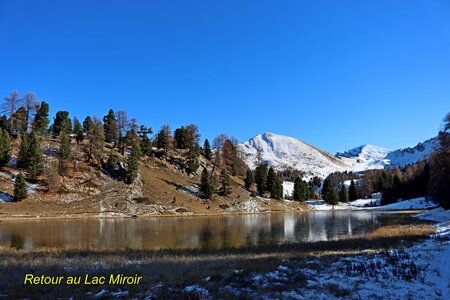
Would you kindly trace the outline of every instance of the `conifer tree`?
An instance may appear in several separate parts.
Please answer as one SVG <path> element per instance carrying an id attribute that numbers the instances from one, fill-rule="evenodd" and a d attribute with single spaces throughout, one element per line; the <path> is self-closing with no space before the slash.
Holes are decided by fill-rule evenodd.
<path id="1" fill-rule="evenodd" d="M 27 154 L 28 155 L 26 168 L 31 178 L 34 179 L 42 173 L 43 167 L 43 155 L 38 137 L 34 132 L 31 132 L 29 136 L 29 142 Z"/>
<path id="2" fill-rule="evenodd" d="M 84 119 L 83 124 L 83 132 L 87 135 L 93 131 L 94 125 L 94 124 L 91 117 L 89 116 L 88 116 Z"/>
<path id="3" fill-rule="evenodd" d="M 43 167 L 43 155 L 38 137 L 33 131 L 29 134 L 25 133 L 21 135 L 21 143 L 19 148 L 18 163 L 18 167 L 27 170 L 31 178 L 34 179 L 41 174 Z"/>
<path id="4" fill-rule="evenodd" d="M 18 168 L 22 168 L 24 169 L 28 166 L 28 162 L 29 156 L 28 158 L 29 146 L 29 142 L 30 144 L 29 138 L 29 134 L 25 133 L 21 135 L 21 142 L 19 147 L 19 151 L 17 164 Z"/>
<path id="5" fill-rule="evenodd" d="M 27 119 L 26 121 L 27 112 L 25 108 L 24 107 L 20 107 L 13 115 L 14 115 L 14 131 L 19 134 L 26 132 L 27 132 Z"/>
<path id="6" fill-rule="evenodd" d="M 302 180 L 301 182 L 302 194 L 303 201 L 305 201 L 313 197 L 310 195 L 310 191 L 308 187 L 308 185 L 306 181 Z"/>
<path id="7" fill-rule="evenodd" d="M 229 176 L 226 170 L 224 168 L 221 172 L 221 194 L 225 196 L 230 195 L 232 191 L 231 185 L 231 181 Z"/>
<path id="8" fill-rule="evenodd" d="M 248 169 L 247 168 L 246 176 L 244 182 L 245 180 L 245 186 L 249 191 L 255 182 L 254 173 L 252 170 Z"/>
<path id="9" fill-rule="evenodd" d="M 72 128 L 71 120 L 70 120 L 69 116 L 69 112 L 65 111 L 58 111 L 54 119 L 53 128 L 53 134 L 54 136 L 58 136 L 62 131 L 70 132 Z"/>
<path id="10" fill-rule="evenodd" d="M 86 156 L 88 162 L 90 162 L 93 158 L 99 162 L 103 154 L 104 142 L 104 131 L 103 126 L 99 119 L 95 118 L 92 124 L 92 128 L 87 132 L 86 138 L 88 142 L 84 149 Z"/>
<path id="11" fill-rule="evenodd" d="M 139 130 L 138 133 L 139 134 L 141 151 L 143 155 L 151 155 L 152 151 L 152 143 L 148 135 L 153 133 L 152 129 L 150 126 L 149 128 L 143 125 L 141 125 Z"/>
<path id="12" fill-rule="evenodd" d="M 200 150 L 198 145 L 194 145 L 196 146 L 191 147 L 189 151 L 187 162 L 187 172 L 190 174 L 195 173 L 199 167 L 200 166 L 198 158 L 200 154 Z"/>
<path id="13" fill-rule="evenodd" d="M 322 198 L 329 204 L 334 205 L 338 204 L 338 199 L 339 201 L 338 195 L 332 184 L 331 180 L 328 178 L 326 178 L 322 189 Z"/>
<path id="14" fill-rule="evenodd" d="M 274 187 L 274 183 L 276 176 L 276 175 L 275 171 L 273 167 L 270 167 L 269 172 L 268 170 L 267 181 L 266 190 L 271 194 L 273 193 Z"/>
<path id="15" fill-rule="evenodd" d="M 354 201 L 358 199 L 358 193 L 357 188 L 353 179 L 352 181 L 351 179 L 351 183 L 349 187 L 348 194 L 349 201 Z"/>
<path id="16" fill-rule="evenodd" d="M 6 115 L 1 115 L 0 118 L 0 129 L 7 129 L 8 127 L 8 121 Z"/>
<path id="17" fill-rule="evenodd" d="M 10 161 L 11 155 L 11 139 L 6 129 L 0 129 L 0 167 L 5 166 Z"/>
<path id="18" fill-rule="evenodd" d="M 281 199 L 283 196 L 283 188 L 282 183 L 278 176 L 275 173 L 275 176 L 273 180 L 272 185 L 271 198 L 277 199 Z"/>
<path id="19" fill-rule="evenodd" d="M 137 178 L 139 165 L 139 158 L 141 155 L 141 150 L 138 142 L 134 142 L 132 145 L 132 149 L 131 154 L 128 159 L 128 166 L 126 176 L 126 180 L 127 184 L 132 184 L 135 180 Z"/>
<path id="20" fill-rule="evenodd" d="M 49 124 L 49 105 L 45 102 L 43 101 L 38 108 L 33 121 L 33 125 L 32 126 L 34 131 L 39 134 L 42 134 L 46 132 L 48 128 Z"/>
<path id="21" fill-rule="evenodd" d="M 213 188 L 210 183 L 209 174 L 206 168 L 204 168 L 201 174 L 201 182 L 199 190 L 202 197 L 206 199 L 211 199 L 213 195 Z"/>
<path id="22" fill-rule="evenodd" d="M 161 149 L 165 151 L 163 152 L 167 152 L 168 146 L 168 140 L 166 135 L 165 135 L 161 130 L 157 135 L 155 140 L 157 149 Z"/>
<path id="23" fill-rule="evenodd" d="M 349 197 L 347 189 L 345 185 L 342 185 L 342 186 L 339 193 L 339 201 L 345 203 L 347 203 L 349 201 Z"/>
<path id="24" fill-rule="evenodd" d="M 307 184 L 299 177 L 295 177 L 297 178 L 294 181 L 293 199 L 296 201 L 303 201 L 307 200 L 308 196 L 309 196 L 309 192 Z"/>
<path id="25" fill-rule="evenodd" d="M 73 125 L 73 134 L 75 134 L 75 137 L 77 144 L 80 144 L 83 140 L 84 139 L 83 128 L 81 124 L 77 118 L 75 117 L 74 116 Z"/>
<path id="26" fill-rule="evenodd" d="M 137 131 L 133 130 L 135 129 L 131 129 L 127 131 L 125 137 L 125 146 L 132 146 L 133 144 L 133 143 L 137 142 L 138 138 Z"/>
<path id="27" fill-rule="evenodd" d="M 118 142 L 117 147 L 119 152 L 123 155 L 125 154 L 126 142 L 126 138 L 122 136 L 122 134 L 123 133 L 119 132 Z"/>
<path id="28" fill-rule="evenodd" d="M 184 126 L 181 126 L 181 128 L 177 128 L 174 132 L 174 138 L 175 148 L 180 149 L 184 149 L 187 147 L 188 133 Z"/>
<path id="29" fill-rule="evenodd" d="M 60 140 L 59 155 L 59 164 L 58 169 L 60 174 L 66 174 L 68 168 L 67 164 L 71 161 L 72 157 L 72 151 L 70 142 L 70 138 L 69 134 L 65 131 L 64 130 L 61 134 Z"/>
<path id="30" fill-rule="evenodd" d="M 115 143 L 117 142 L 118 134 L 118 127 L 116 118 L 113 110 L 111 109 L 110 109 L 107 115 L 103 117 L 104 128 L 105 142 L 110 143 Z"/>
<path id="31" fill-rule="evenodd" d="M 442 207 L 446 209 L 450 208 L 450 132 L 450 111 L 445 117 L 443 121 L 443 130 L 439 132 L 438 136 L 439 144 L 439 149 L 432 155 L 430 163 L 430 177 L 428 187 L 428 194 L 434 199 L 439 202 Z"/>
<path id="32" fill-rule="evenodd" d="M 263 164 L 261 164 L 256 168 L 255 173 L 255 183 L 259 194 L 264 194 L 264 193 L 266 190 L 267 181 L 268 171 L 267 165 Z"/>
<path id="33" fill-rule="evenodd" d="M 209 139 L 205 139 L 203 147 L 203 151 L 204 155 L 207 160 L 211 160 L 212 157 L 212 153 L 210 144 L 208 140 Z"/>
<path id="34" fill-rule="evenodd" d="M 171 130 L 170 132 L 170 127 L 167 125 L 163 125 L 162 127 L 156 136 L 155 143 L 157 148 L 163 150 L 164 153 L 166 154 L 169 148 L 170 138 Z"/>
<path id="35" fill-rule="evenodd" d="M 316 191 L 314 187 L 312 186 L 311 185 L 308 189 L 308 199 L 315 199 L 316 195 Z"/>
<path id="36" fill-rule="evenodd" d="M 14 193 L 13 197 L 15 201 L 20 201 L 26 198 L 27 198 L 27 187 L 24 176 L 23 177 L 22 173 L 19 173 L 16 178 L 15 180 L 14 187 Z"/>

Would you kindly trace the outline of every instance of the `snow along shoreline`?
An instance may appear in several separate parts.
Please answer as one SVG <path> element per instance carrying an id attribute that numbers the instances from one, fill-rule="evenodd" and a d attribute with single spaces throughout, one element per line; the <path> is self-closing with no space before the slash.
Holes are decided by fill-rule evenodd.
<path id="1" fill-rule="evenodd" d="M 312 211 L 317 210 L 321 211 L 332 210 L 371 210 L 390 211 L 413 210 L 425 210 L 435 208 L 439 206 L 432 201 L 425 199 L 425 197 L 418 198 L 401 201 L 394 203 L 382 206 L 380 206 L 380 198 L 359 199 L 348 203 L 341 203 L 333 206 L 328 204 L 323 200 L 316 200 L 304 201 L 309 207 Z"/>
<path id="2" fill-rule="evenodd" d="M 435 221 L 436 233 L 425 241 L 404 249 L 394 249 L 374 254 L 364 253 L 340 258 L 330 264 L 324 265 L 319 259 L 309 258 L 300 267 L 293 261 L 285 259 L 276 269 L 266 272 L 255 272 L 245 275 L 244 270 L 230 270 L 230 278 L 239 277 L 234 280 L 230 279 L 219 290 L 222 295 L 233 297 L 272 299 L 340 299 L 344 298 L 363 299 L 450 299 L 450 210 L 438 208 L 416 215 L 417 218 Z M 183 287 L 182 292 L 199 296 L 204 299 L 213 299 L 206 285 L 212 277 L 206 277 L 203 282 Z M 306 286 L 298 286 L 297 281 L 306 280 Z"/>

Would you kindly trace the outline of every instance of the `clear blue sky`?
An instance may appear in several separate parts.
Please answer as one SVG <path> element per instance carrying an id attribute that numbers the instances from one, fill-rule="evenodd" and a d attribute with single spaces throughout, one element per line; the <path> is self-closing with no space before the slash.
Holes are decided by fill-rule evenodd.
<path id="1" fill-rule="evenodd" d="M 81 119 L 88 115 L 104 116 L 109 108 L 124 109 L 141 123 L 156 129 L 168 122 L 173 129 L 183 124 L 197 123 L 204 138 L 210 139 L 223 131 L 243 141 L 266 131 L 292 136 L 333 153 L 366 143 L 394 149 L 409 146 L 436 135 L 443 117 L 450 109 L 450 2 L 446 0 L 412 1 L 150 1 L 44 1 L 0 0 L 0 94 L 5 97 L 13 88 L 22 93 L 31 90 L 50 104 L 52 117 L 58 110 L 68 110 Z"/>

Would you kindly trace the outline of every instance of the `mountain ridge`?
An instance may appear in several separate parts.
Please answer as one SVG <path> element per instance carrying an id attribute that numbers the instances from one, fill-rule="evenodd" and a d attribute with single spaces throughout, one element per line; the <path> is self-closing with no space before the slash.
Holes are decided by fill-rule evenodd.
<path id="1" fill-rule="evenodd" d="M 244 160 L 251 169 L 255 168 L 258 155 L 258 151 L 262 161 L 278 170 L 289 168 L 297 169 L 304 172 L 306 177 L 310 177 L 314 176 L 325 177 L 330 173 L 338 171 L 351 171 L 356 172 L 374 169 L 382 169 L 392 167 L 402 167 L 408 164 L 413 164 L 428 158 L 437 145 L 437 139 L 433 138 L 417 144 L 416 146 L 392 150 L 368 144 L 365 144 L 333 155 L 325 151 L 314 146 L 292 137 L 276 134 L 269 132 L 265 132 L 237 145 L 242 154 Z"/>

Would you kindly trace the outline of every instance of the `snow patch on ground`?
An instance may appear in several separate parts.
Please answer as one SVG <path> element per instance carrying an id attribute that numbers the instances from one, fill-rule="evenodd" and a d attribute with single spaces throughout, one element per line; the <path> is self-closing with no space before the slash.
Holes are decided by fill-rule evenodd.
<path id="1" fill-rule="evenodd" d="M 184 293 L 193 294 L 196 298 L 205 299 L 209 298 L 209 291 L 206 289 L 198 285 L 189 285 L 191 286 L 186 286 L 183 290 Z"/>
<path id="2" fill-rule="evenodd" d="M 261 208 L 259 204 L 254 200 L 247 200 L 249 201 L 245 201 L 241 202 L 235 206 L 233 207 L 240 211 L 248 213 L 255 213 L 259 212 Z"/>
<path id="3" fill-rule="evenodd" d="M 283 186 L 283 196 L 287 198 L 293 195 L 294 186 L 294 182 L 285 181 L 284 180 L 282 184 Z"/>
<path id="4" fill-rule="evenodd" d="M 8 194 L 4 193 L 5 192 L 0 192 L 0 202 L 13 202 L 13 197 Z"/>
<path id="5" fill-rule="evenodd" d="M 333 206 L 328 204 L 323 200 L 314 200 L 304 201 L 308 205 L 311 210 L 318 210 L 322 211 L 331 210 L 358 210 L 367 209 L 372 206 L 376 206 L 380 204 L 380 199 L 376 198 L 371 198 L 369 199 L 360 199 L 347 203 L 340 203 Z"/>
<path id="6" fill-rule="evenodd" d="M 339 258 L 335 261 L 328 263 L 312 260 L 301 263 L 299 268 L 295 262 L 286 261 L 274 270 L 263 273 L 256 272 L 237 278 L 231 279 L 221 291 L 221 295 L 246 298 L 279 299 L 338 299 L 342 298 L 361 299 L 449 299 L 450 293 L 450 226 L 450 211 L 438 209 L 419 215 L 420 218 L 431 218 L 443 221 L 435 225 L 438 233 L 427 240 L 405 249 L 391 250 L 375 254 L 363 254 Z M 310 265 L 311 269 L 304 265 Z"/>
<path id="7" fill-rule="evenodd" d="M 394 203 L 374 208 L 372 209 L 383 210 L 421 210 L 425 209 L 434 208 L 438 206 L 437 204 L 432 201 L 428 200 L 424 197 L 420 197 L 418 198 L 417 198 L 401 201 Z"/>
<path id="8" fill-rule="evenodd" d="M 380 198 L 376 198 L 360 199 L 347 203 L 340 203 L 333 206 L 328 204 L 323 200 L 315 200 L 305 201 L 306 204 L 308 204 L 309 208 L 313 210 L 360 210 L 423 210 L 437 207 L 439 205 L 423 197 L 413 199 L 401 201 L 394 203 L 388 205 L 380 206 L 381 200 Z"/>
<path id="9" fill-rule="evenodd" d="M 414 217 L 416 217 L 424 220 L 428 220 L 438 222 L 446 222 L 450 221 L 450 210 L 446 210 L 443 208 L 439 207 L 419 214 Z"/>

